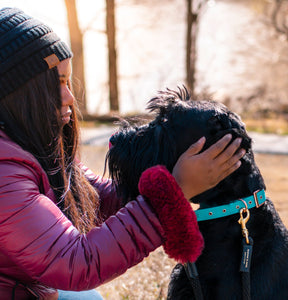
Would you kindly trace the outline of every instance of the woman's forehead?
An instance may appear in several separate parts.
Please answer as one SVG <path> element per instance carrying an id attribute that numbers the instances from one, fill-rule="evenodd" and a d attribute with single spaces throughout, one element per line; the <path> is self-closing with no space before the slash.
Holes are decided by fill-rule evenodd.
<path id="1" fill-rule="evenodd" d="M 58 72 L 60 77 L 62 76 L 69 77 L 71 73 L 71 58 L 68 58 L 60 62 L 57 66 Z"/>

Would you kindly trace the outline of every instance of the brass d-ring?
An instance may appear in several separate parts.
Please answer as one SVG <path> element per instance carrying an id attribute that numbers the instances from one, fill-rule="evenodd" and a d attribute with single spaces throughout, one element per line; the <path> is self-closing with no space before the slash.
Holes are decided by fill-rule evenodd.
<path id="1" fill-rule="evenodd" d="M 242 199 L 238 199 L 240 200 L 244 203 L 245 207 L 245 212 L 249 211 L 248 210 L 248 207 L 246 202 Z"/>

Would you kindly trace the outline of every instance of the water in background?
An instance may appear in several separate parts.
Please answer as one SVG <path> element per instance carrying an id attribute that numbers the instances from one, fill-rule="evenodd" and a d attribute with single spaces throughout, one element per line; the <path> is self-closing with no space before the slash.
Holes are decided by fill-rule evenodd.
<path id="1" fill-rule="evenodd" d="M 252 5 L 256 1 L 244 0 L 231 1 L 218 0 L 209 2 L 201 18 L 198 43 L 197 80 L 198 91 L 206 90 L 214 95 L 214 98 L 224 102 L 232 109 L 242 114 L 248 109 L 273 108 L 277 104 L 284 105 L 288 103 L 288 43 L 283 37 L 277 36 L 274 30 Z M 185 48 L 186 2 L 182 0 L 147 0 L 143 1 L 129 0 L 117 0 L 117 44 L 120 102 L 121 113 L 143 112 L 147 101 L 158 91 L 167 87 L 174 88 L 184 83 L 185 73 Z M 85 62 L 88 106 L 89 112 L 99 114 L 108 112 L 107 63 L 107 55 L 105 29 L 105 0 L 82 0 L 77 3 L 81 28 L 85 31 Z M 62 39 L 69 41 L 64 0 L 39 1 L 35 0 L 0 0 L 0 6 L 15 6 L 51 25 Z"/>

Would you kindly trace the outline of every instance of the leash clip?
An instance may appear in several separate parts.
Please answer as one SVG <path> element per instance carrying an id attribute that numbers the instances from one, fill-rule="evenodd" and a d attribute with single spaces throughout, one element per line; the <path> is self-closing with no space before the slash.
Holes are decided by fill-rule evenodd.
<path id="1" fill-rule="evenodd" d="M 243 237 L 245 237 L 246 243 L 249 244 L 249 233 L 246 227 L 246 223 L 247 223 L 250 217 L 250 213 L 247 207 L 246 208 L 242 208 L 240 211 L 240 220 L 239 218 L 238 222 L 241 226 L 242 232 Z M 246 213 L 246 216 L 244 217 L 243 218 L 243 213 Z"/>

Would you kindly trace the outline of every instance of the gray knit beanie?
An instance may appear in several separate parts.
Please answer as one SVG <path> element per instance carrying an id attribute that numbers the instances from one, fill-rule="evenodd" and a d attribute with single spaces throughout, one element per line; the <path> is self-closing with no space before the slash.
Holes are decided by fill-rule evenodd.
<path id="1" fill-rule="evenodd" d="M 18 8 L 4 8 L 0 10 L 0 99 L 16 90 L 38 74 L 43 72 L 58 65 L 61 60 L 72 57 L 72 53 L 68 46 L 55 34 L 51 28 L 39 21 L 27 15 Z"/>

